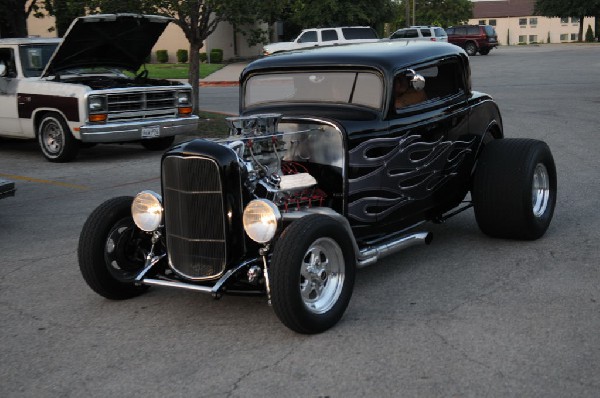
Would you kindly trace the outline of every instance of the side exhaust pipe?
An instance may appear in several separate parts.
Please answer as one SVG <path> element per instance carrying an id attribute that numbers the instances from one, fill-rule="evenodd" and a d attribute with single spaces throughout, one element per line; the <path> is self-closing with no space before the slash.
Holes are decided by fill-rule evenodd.
<path id="1" fill-rule="evenodd" d="M 430 244 L 433 238 L 432 234 L 429 232 L 420 232 L 394 239 L 376 246 L 370 247 L 360 250 L 358 257 L 357 266 L 359 269 L 375 263 L 380 259 L 415 245 L 422 244 Z"/>

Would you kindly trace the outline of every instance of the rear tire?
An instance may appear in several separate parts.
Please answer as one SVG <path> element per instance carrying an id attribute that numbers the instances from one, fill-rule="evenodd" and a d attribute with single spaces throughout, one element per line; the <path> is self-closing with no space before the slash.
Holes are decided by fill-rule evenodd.
<path id="1" fill-rule="evenodd" d="M 175 138 L 174 136 L 165 137 L 157 138 L 142 140 L 141 145 L 145 148 L 152 151 L 159 151 L 168 149 L 173 143 Z"/>
<path id="2" fill-rule="evenodd" d="M 479 53 L 482 55 L 488 55 L 490 51 L 490 49 L 488 48 L 483 48 L 479 50 Z"/>
<path id="3" fill-rule="evenodd" d="M 273 308 L 280 321 L 289 328 L 299 333 L 308 334 L 320 333 L 332 327 L 340 320 L 348 305 L 352 294 L 355 274 L 355 258 L 351 239 L 343 226 L 331 217 L 320 215 L 310 215 L 294 222 L 285 229 L 276 243 L 270 266 L 271 294 Z"/>
<path id="4" fill-rule="evenodd" d="M 557 180 L 555 164 L 550 150 L 545 142 L 529 139 L 502 139 L 492 141 L 486 145 L 478 162 L 474 178 L 472 194 L 476 220 L 482 232 L 492 237 L 529 240 L 537 239 L 544 235 L 552 219 L 556 201 L 557 189 Z"/>

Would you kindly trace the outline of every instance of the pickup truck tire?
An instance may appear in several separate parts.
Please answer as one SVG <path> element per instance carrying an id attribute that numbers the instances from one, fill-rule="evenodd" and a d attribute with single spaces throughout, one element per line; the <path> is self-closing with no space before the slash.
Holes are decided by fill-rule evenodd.
<path id="1" fill-rule="evenodd" d="M 83 226 L 78 247 L 78 258 L 80 270 L 84 279 L 91 289 L 105 298 L 116 300 L 128 299 L 144 293 L 149 287 L 134 284 L 135 278 L 144 267 L 146 254 L 151 245 L 150 236 L 137 228 L 133 221 L 131 214 L 131 206 L 133 199 L 130 195 L 111 199 L 103 203 L 92 212 Z"/>
<path id="2" fill-rule="evenodd" d="M 40 148 L 48 161 L 53 162 L 67 162 L 73 160 L 77 155 L 79 150 L 80 142 L 73 137 L 68 126 L 60 114 L 54 112 L 44 113 L 37 126 L 37 137 Z"/>
<path id="3" fill-rule="evenodd" d="M 544 235 L 551 221 L 555 207 L 557 191 L 557 178 L 555 164 L 550 150 L 546 143 L 531 139 L 501 139 L 492 141 L 486 145 L 477 164 L 473 183 L 472 196 L 477 224 L 484 233 L 493 237 L 513 239 L 534 240 Z"/>
<path id="4" fill-rule="evenodd" d="M 157 138 L 142 140 L 141 145 L 145 148 L 149 150 L 156 151 L 165 150 L 169 148 L 173 143 L 175 138 L 173 135 L 169 137 L 165 137 Z"/>
<path id="5" fill-rule="evenodd" d="M 490 48 L 481 48 L 479 51 L 480 54 L 483 55 L 488 55 L 490 51 Z"/>
<path id="6" fill-rule="evenodd" d="M 270 273 L 271 298 L 274 311 L 283 324 L 296 332 L 306 334 L 320 333 L 330 328 L 338 322 L 348 305 L 352 294 L 355 272 L 354 250 L 347 232 L 339 222 L 330 217 L 322 215 L 309 215 L 294 222 L 285 229 L 277 241 L 271 260 Z"/>

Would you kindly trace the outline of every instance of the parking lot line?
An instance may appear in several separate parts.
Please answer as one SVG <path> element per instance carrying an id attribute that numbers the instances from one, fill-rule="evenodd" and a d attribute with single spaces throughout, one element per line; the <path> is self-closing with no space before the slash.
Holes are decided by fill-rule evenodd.
<path id="1" fill-rule="evenodd" d="M 49 180 L 40 179 L 31 177 L 15 175 L 7 174 L 0 173 L 0 177 L 9 178 L 7 179 L 16 180 L 27 181 L 29 182 L 45 184 L 70 188 L 78 190 L 89 190 L 90 188 L 86 186 L 55 181 Z"/>

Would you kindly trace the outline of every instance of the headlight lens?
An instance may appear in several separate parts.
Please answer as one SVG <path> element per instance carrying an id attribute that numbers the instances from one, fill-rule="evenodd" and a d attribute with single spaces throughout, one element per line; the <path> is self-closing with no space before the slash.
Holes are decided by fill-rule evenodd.
<path id="1" fill-rule="evenodd" d="M 162 200 L 160 195 L 152 191 L 144 191 L 138 194 L 137 194 L 133 201 L 131 209 L 133 219 L 135 223 L 141 230 L 149 232 L 155 231 L 161 225 L 163 217 Z"/>
<path id="2" fill-rule="evenodd" d="M 106 110 L 106 98 L 102 96 L 90 96 L 88 100 L 88 105 L 90 113 L 105 112 Z"/>
<path id="3" fill-rule="evenodd" d="M 191 96 L 189 92 L 185 91 L 187 92 L 180 92 L 179 91 L 177 101 L 178 99 L 178 106 L 186 106 L 190 105 L 190 100 Z"/>
<path id="4" fill-rule="evenodd" d="M 268 243 L 275 235 L 281 215 L 277 207 L 272 202 L 262 199 L 258 199 L 250 202 L 246 207 L 243 214 L 243 223 L 245 231 L 251 239 L 258 243 Z"/>

